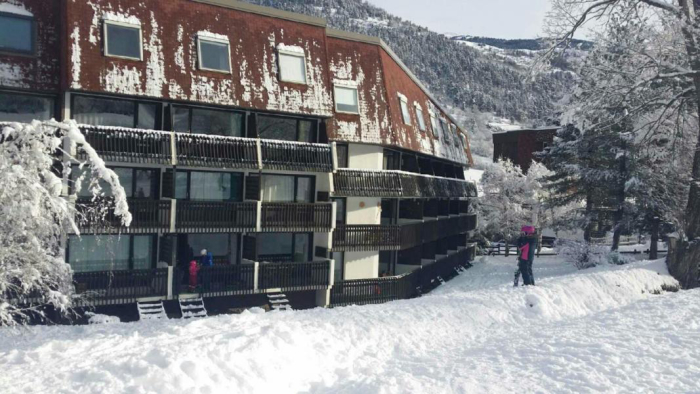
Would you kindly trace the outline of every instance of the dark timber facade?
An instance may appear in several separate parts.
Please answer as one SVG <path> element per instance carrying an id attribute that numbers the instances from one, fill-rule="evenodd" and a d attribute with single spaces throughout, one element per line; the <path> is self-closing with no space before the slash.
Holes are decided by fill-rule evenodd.
<path id="1" fill-rule="evenodd" d="M 91 305 L 126 305 L 145 300 L 171 301 L 196 295 L 227 305 L 245 306 L 258 303 L 266 293 L 283 291 L 298 307 L 371 303 L 416 296 L 451 276 L 473 258 L 473 249 L 467 242 L 477 223 L 469 200 L 477 195 L 474 185 L 464 180 L 464 169 L 471 164 L 468 137 L 388 47 L 377 38 L 332 30 L 324 20 L 230 0 L 0 0 L 0 16 L 14 25 L 11 40 L 0 40 L 0 122 L 54 119 L 76 121 L 89 142 L 116 172 L 125 188 L 134 222 L 123 228 L 109 213 L 104 221 L 82 220 L 81 236 L 71 235 L 66 241 L 66 258 L 73 268 L 77 293 L 92 292 Z M 200 269 L 197 287 L 190 286 L 188 267 L 204 248 L 212 255 L 213 266 Z M 82 171 L 75 167 L 65 193 L 78 192 L 77 208 L 89 214 L 91 203 L 73 181 Z"/>

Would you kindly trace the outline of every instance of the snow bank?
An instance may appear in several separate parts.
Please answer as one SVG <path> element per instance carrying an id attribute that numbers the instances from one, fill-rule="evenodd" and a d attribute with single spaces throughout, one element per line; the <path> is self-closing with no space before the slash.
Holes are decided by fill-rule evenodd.
<path id="1" fill-rule="evenodd" d="M 606 267 L 577 272 L 568 264 L 555 259 L 537 259 L 535 264 L 537 288 L 512 288 L 513 260 L 497 258 L 486 260 L 429 295 L 417 299 L 370 306 L 312 310 L 289 313 L 248 313 L 189 321 L 178 320 L 72 327 L 36 327 L 19 336 L 0 330 L 0 386 L 11 393 L 52 391 L 57 392 L 241 393 L 282 392 L 406 393 L 640 391 L 696 391 L 699 366 L 700 291 L 653 295 L 663 284 L 674 284 L 662 262 L 643 262 L 624 267 Z"/>

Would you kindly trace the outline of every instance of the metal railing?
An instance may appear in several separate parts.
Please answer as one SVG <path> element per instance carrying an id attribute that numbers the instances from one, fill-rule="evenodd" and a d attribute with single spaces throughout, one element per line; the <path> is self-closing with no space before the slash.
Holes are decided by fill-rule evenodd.
<path id="1" fill-rule="evenodd" d="M 255 231 L 257 210 L 256 203 L 252 202 L 201 201 L 185 200 L 177 200 L 176 214 L 177 212 L 175 227 L 179 232 L 232 232 Z"/>
<path id="2" fill-rule="evenodd" d="M 154 297 L 167 297 L 168 281 L 168 269 L 148 269 L 144 270 L 107 271 L 85 272 L 77 272 L 72 275 L 76 293 L 81 296 L 75 301 L 79 305 L 93 305 L 135 302 L 137 298 Z"/>
<path id="3" fill-rule="evenodd" d="M 339 196 L 360 196 L 393 197 L 434 198 L 453 198 L 476 197 L 476 188 L 473 182 L 457 179 L 445 178 L 395 171 L 376 171 L 343 169 L 337 171 L 334 175 L 334 195 Z"/>
<path id="4" fill-rule="evenodd" d="M 115 215 L 113 204 L 109 201 L 83 201 L 79 200 L 76 204 L 76 208 L 78 212 L 78 224 L 82 232 L 103 232 L 110 233 L 114 232 L 133 233 L 149 233 L 161 231 L 168 231 L 170 228 L 170 210 L 171 202 L 167 200 L 133 199 L 128 199 L 129 212 L 132 214 L 132 221 L 129 227 L 123 226 L 120 218 Z M 107 206 L 104 211 L 97 208 Z"/>
<path id="5" fill-rule="evenodd" d="M 171 137 L 169 132 L 155 131 L 88 125 L 80 125 L 79 127 L 87 142 L 96 150 L 100 157 L 106 161 L 141 163 L 170 164 L 171 160 Z"/>
<path id="6" fill-rule="evenodd" d="M 401 227 L 397 225 L 342 225 L 336 227 L 333 233 L 333 250 L 342 251 L 372 251 L 377 250 L 381 251 L 392 250 L 399 250 L 401 246 Z"/>
<path id="7" fill-rule="evenodd" d="M 255 291 L 254 285 L 255 279 L 255 266 L 252 264 L 223 264 L 209 267 L 200 267 L 197 274 L 196 283 L 191 283 L 189 274 L 181 269 L 174 277 L 173 293 L 176 295 L 181 294 L 192 293 L 204 295 L 210 297 L 243 294 L 253 294 Z"/>
<path id="8" fill-rule="evenodd" d="M 262 231 L 271 232 L 290 232 L 294 231 L 315 232 L 329 232 L 332 226 L 332 203 L 280 203 L 270 202 L 262 204 L 261 221 L 261 225 Z"/>
<path id="9" fill-rule="evenodd" d="M 177 153 L 177 163 L 185 166 L 204 167 L 227 168 L 258 168 L 257 148 L 255 139 L 188 133 L 174 133 L 175 137 L 175 149 Z"/>
<path id="10" fill-rule="evenodd" d="M 320 262 L 296 263 L 261 263 L 259 266 L 259 289 L 281 289 L 282 291 L 291 289 L 300 290 L 310 290 L 323 289 L 329 286 L 329 279 L 330 261 L 318 261 Z"/>
<path id="11" fill-rule="evenodd" d="M 317 172 L 333 172 L 332 151 L 330 144 L 304 143 L 285 141 L 260 139 L 263 169 Z"/>

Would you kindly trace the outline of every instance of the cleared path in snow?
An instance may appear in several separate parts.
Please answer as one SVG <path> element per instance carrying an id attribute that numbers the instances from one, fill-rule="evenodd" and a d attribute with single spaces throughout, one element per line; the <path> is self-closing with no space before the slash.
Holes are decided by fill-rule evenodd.
<path id="1" fill-rule="evenodd" d="M 580 272 L 555 259 L 536 261 L 537 288 L 512 288 L 513 259 L 495 258 L 482 262 L 434 292 L 419 299 L 372 306 L 261 314 L 249 313 L 190 321 L 151 322 L 79 327 L 37 327 L 18 335 L 0 330 L 0 391 L 11 393 L 50 392 L 139 393 L 213 393 L 324 392 L 347 393 L 586 392 L 699 392 L 700 369 L 700 291 L 651 295 L 665 283 L 672 283 L 662 263 L 637 263 L 622 267 L 606 267 Z"/>

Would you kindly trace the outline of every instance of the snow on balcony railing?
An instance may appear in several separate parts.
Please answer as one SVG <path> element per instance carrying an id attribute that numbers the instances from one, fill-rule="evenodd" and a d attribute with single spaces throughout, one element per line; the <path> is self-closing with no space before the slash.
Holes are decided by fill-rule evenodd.
<path id="1" fill-rule="evenodd" d="M 330 144 L 306 143 L 288 141 L 261 139 L 262 164 L 264 168 L 276 170 L 289 170 L 319 172 L 329 172 L 333 171 L 332 151 Z"/>
<path id="2" fill-rule="evenodd" d="M 392 170 L 370 170 L 340 169 L 334 175 L 334 191 L 337 196 L 366 196 L 391 197 L 451 198 L 476 197 L 476 186 L 471 182 L 463 180 Z"/>

